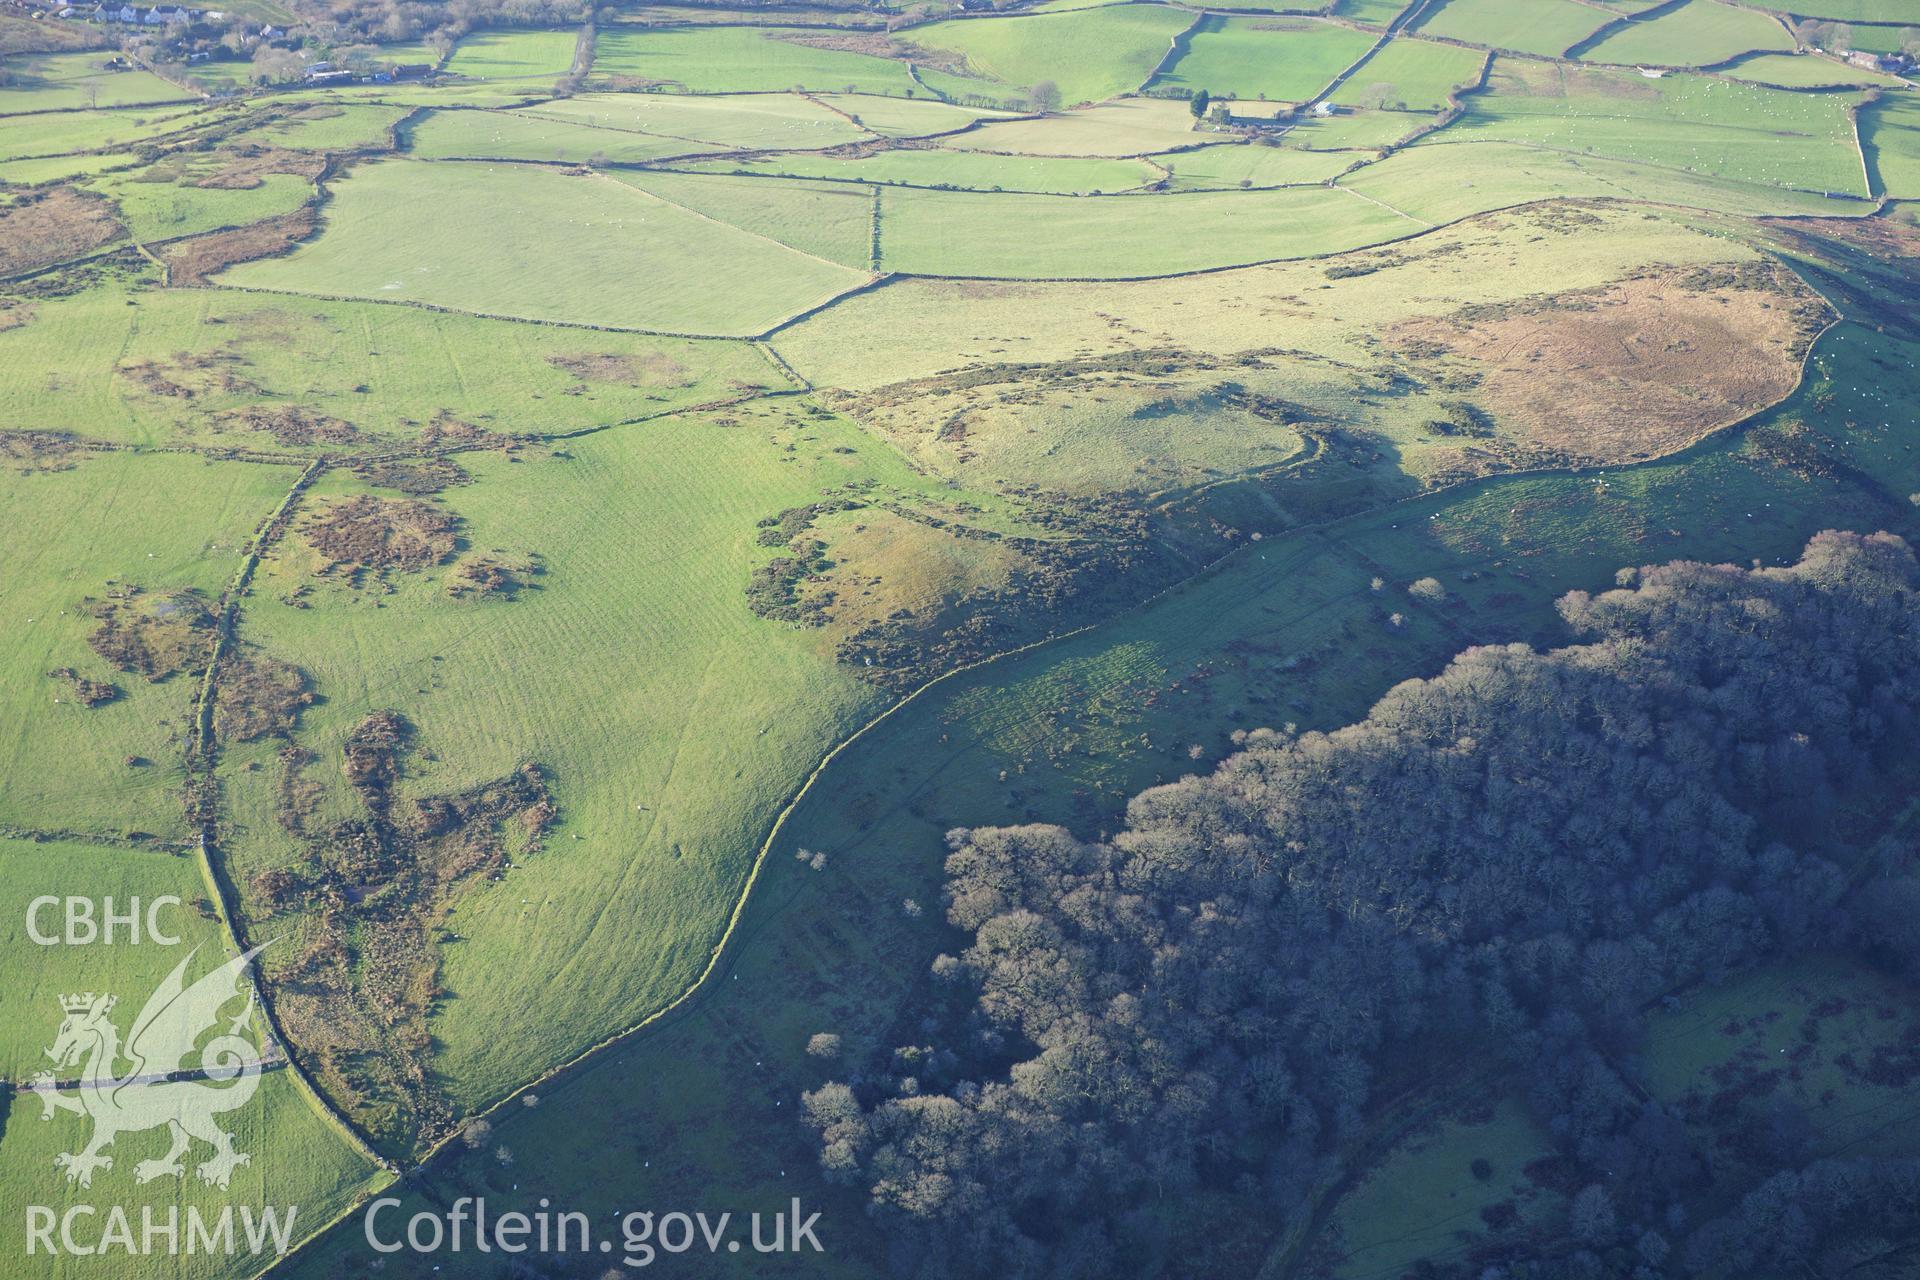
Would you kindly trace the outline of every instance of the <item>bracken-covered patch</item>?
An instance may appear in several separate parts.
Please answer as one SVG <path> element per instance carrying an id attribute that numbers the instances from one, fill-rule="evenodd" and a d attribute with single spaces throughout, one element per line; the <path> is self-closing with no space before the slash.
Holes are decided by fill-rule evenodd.
<path id="1" fill-rule="evenodd" d="M 414 499 L 395 500 L 362 495 L 330 502 L 306 524 L 302 532 L 310 545 L 329 562 L 329 568 L 355 573 L 367 570 L 419 571 L 447 560 L 458 548 L 459 517 L 431 503 Z"/>

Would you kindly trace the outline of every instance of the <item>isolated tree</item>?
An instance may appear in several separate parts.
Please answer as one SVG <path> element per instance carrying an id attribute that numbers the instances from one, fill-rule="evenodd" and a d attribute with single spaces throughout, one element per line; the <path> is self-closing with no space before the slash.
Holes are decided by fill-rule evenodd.
<path id="1" fill-rule="evenodd" d="M 842 1039 L 837 1033 L 821 1032 L 810 1037 L 806 1047 L 807 1054 L 813 1057 L 825 1059 L 838 1057 L 842 1048 Z"/>
<path id="2" fill-rule="evenodd" d="M 1061 104 L 1061 95 L 1056 83 L 1051 80 L 1041 80 L 1032 87 L 1029 97 L 1029 108 L 1035 112 L 1046 113 L 1057 110 Z"/>
<path id="3" fill-rule="evenodd" d="M 1204 118 L 1208 110 L 1212 97 L 1204 87 L 1194 92 L 1190 100 L 1190 112 L 1195 119 Z"/>

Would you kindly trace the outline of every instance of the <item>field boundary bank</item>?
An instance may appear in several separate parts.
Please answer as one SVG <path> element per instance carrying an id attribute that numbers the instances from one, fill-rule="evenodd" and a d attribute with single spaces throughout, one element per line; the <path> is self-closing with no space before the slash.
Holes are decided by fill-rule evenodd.
<path id="1" fill-rule="evenodd" d="M 240 607 L 262 558 L 288 529 L 301 498 L 333 464 L 325 457 L 313 459 L 251 536 L 247 551 L 219 601 L 214 651 L 201 680 L 186 746 L 188 820 L 197 830 L 198 861 L 226 940 L 241 954 L 247 950 L 247 933 L 235 908 L 235 895 L 219 851 L 218 744 L 213 723 L 222 663 L 234 646 Z M 364 1160 L 392 1174 L 394 1167 L 315 1084 L 298 1062 L 276 1014 L 268 986 L 250 973 L 249 981 L 272 1043 L 285 1060 L 307 1101 Z"/>
<path id="2" fill-rule="evenodd" d="M 83 831 L 72 829 L 46 829 L 8 825 L 0 825 L 0 838 L 28 844 L 64 843 L 85 845 L 91 847 L 166 856 L 185 857 L 195 854 L 197 844 L 190 838 L 170 840 L 157 836 L 144 839 L 122 834 Z"/>
<path id="3" fill-rule="evenodd" d="M 1656 20 L 1678 10 L 1692 0 L 1662 0 L 1664 1 L 1638 13 L 1617 15 L 1612 21 L 1604 23 L 1586 36 L 1568 47 L 1561 56 L 1565 60 L 1583 61 L 1585 52 L 1624 30 Z M 1627 65 L 1598 63 L 1592 65 Z"/>

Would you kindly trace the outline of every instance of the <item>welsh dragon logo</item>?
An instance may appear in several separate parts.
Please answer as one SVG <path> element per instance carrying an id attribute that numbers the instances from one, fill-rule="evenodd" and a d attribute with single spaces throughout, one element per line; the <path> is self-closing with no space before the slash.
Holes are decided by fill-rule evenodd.
<path id="1" fill-rule="evenodd" d="M 61 997 L 64 1019 L 48 1055 L 59 1069 L 84 1063 L 78 1085 L 57 1086 L 52 1071 L 38 1073 L 31 1087 L 44 1104 L 43 1121 L 62 1111 L 91 1117 L 93 1135 L 81 1150 L 54 1157 L 69 1181 L 88 1188 L 96 1170 L 111 1170 L 114 1159 L 104 1152 L 121 1135 L 166 1127 L 171 1141 L 163 1156 L 138 1162 L 133 1170 L 138 1183 L 185 1174 L 183 1160 L 196 1140 L 214 1149 L 194 1170 L 206 1184 L 226 1189 L 235 1168 L 251 1162 L 214 1119 L 246 1104 L 256 1092 L 263 1059 L 259 1048 L 242 1034 L 253 1011 L 253 987 L 245 975 L 258 946 L 188 986 L 183 981 L 192 953 L 153 991 L 122 1041 L 111 1016 L 117 997 L 91 993 Z M 247 1006 L 227 1023 L 224 1031 L 200 1047 L 201 1036 L 219 1026 L 221 1009 L 244 993 Z"/>

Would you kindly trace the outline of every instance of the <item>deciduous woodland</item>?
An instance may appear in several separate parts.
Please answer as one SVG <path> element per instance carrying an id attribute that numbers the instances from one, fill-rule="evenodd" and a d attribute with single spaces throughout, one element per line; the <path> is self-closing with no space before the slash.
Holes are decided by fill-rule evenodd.
<path id="1" fill-rule="evenodd" d="M 1900 538 L 1822 533 L 1790 569 L 1753 570 L 1680 562 L 1622 573 L 1618 589 L 1564 596 L 1559 612 L 1582 644 L 1542 651 L 1522 645 L 1469 649 L 1437 676 L 1397 685 L 1359 722 L 1328 732 L 1250 731 L 1213 772 L 1140 793 L 1111 841 L 1087 842 L 1052 824 L 955 830 L 948 836 L 946 911 L 967 947 L 935 960 L 927 1044 L 901 1047 L 883 1072 L 806 1095 L 827 1171 L 866 1187 L 876 1208 L 917 1244 L 928 1274 L 1125 1275 L 1167 1264 L 1168 1234 L 1147 1205 L 1210 1184 L 1252 1183 L 1281 1207 L 1299 1200 L 1323 1160 L 1363 1133 L 1370 1103 L 1416 1059 L 1461 1077 L 1505 1070 L 1544 1119 L 1575 1195 L 1568 1239 L 1503 1251 L 1504 1264 L 1579 1265 L 1569 1254 L 1629 1245 L 1656 1263 L 1677 1247 L 1705 1273 L 1780 1257 L 1856 1257 L 1913 1222 L 1914 1160 L 1796 1163 L 1804 1120 L 1781 1106 L 1748 1106 L 1758 1157 L 1793 1165 L 1753 1192 L 1730 1219 L 1690 1224 L 1667 1213 L 1711 1179 L 1683 1124 L 1634 1070 L 1648 1008 L 1770 958 L 1844 947 L 1910 976 L 1920 955 L 1905 792 L 1920 701 L 1920 564 Z M 1765 1215 L 1796 1187 L 1804 1195 L 1790 1224 Z"/>

